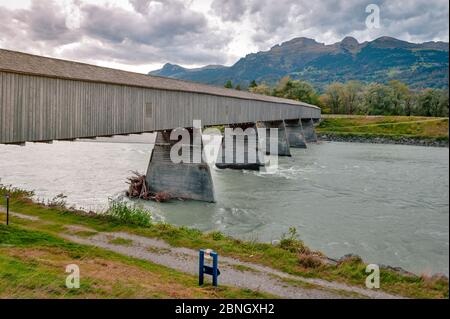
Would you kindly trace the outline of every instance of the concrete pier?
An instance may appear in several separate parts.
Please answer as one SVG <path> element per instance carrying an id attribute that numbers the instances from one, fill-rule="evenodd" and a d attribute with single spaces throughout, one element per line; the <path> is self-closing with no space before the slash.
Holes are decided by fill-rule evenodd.
<path id="1" fill-rule="evenodd" d="M 221 149 L 220 149 L 216 163 L 216 167 L 220 169 L 255 170 L 259 170 L 264 164 L 264 158 L 259 149 L 259 140 L 257 127 L 255 123 L 243 125 L 226 128 L 222 141 Z"/>
<path id="2" fill-rule="evenodd" d="M 174 163 L 171 154 L 172 146 L 180 142 L 170 140 L 170 131 L 157 132 L 154 149 L 151 156 L 147 171 L 146 178 L 147 183 L 152 192 L 168 192 L 172 197 L 210 202 L 215 202 L 214 190 L 212 178 L 209 165 L 203 160 L 202 155 L 203 145 L 201 141 L 201 132 L 199 132 L 200 140 L 194 137 L 190 133 L 190 140 L 187 144 L 183 144 L 178 154 L 182 153 L 183 160 L 178 163 Z"/>
<path id="3" fill-rule="evenodd" d="M 287 134 L 286 126 L 284 121 L 269 121 L 265 122 L 261 122 L 257 123 L 262 127 L 266 128 L 266 154 L 269 155 L 287 156 L 291 157 L 290 149 L 290 145 Z M 271 136 L 271 128 L 278 129 L 278 134 Z M 270 148 L 271 143 L 273 145 L 278 145 L 278 149 L 277 151 Z"/>
<path id="4" fill-rule="evenodd" d="M 301 119 L 304 135 L 305 139 L 307 143 L 312 142 L 317 142 L 317 136 L 315 132 L 313 119 Z"/>
<path id="5" fill-rule="evenodd" d="M 285 120 L 285 122 L 286 130 L 290 147 L 295 148 L 299 148 L 306 149 L 307 147 L 306 141 L 304 135 L 301 119 L 297 119 L 295 120 Z"/>

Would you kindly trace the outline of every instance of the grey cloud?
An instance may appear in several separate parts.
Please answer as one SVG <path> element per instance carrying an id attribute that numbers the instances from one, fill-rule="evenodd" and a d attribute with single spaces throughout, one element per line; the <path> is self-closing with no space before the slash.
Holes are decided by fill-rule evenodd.
<path id="1" fill-rule="evenodd" d="M 444 0 L 415 0 L 411 1 L 367 0 L 317 0 L 313 1 L 301 0 L 280 0 L 275 3 L 267 0 L 248 0 L 248 8 L 249 20 L 253 22 L 256 31 L 253 37 L 254 42 L 262 48 L 266 48 L 279 42 L 298 36 L 308 36 L 324 41 L 337 41 L 348 35 L 357 35 L 363 38 L 371 38 L 378 35 L 384 35 L 402 38 L 418 42 L 425 41 L 435 38 L 440 38 L 448 41 L 448 17 L 449 11 L 448 2 Z M 368 31 L 365 22 L 368 14 L 365 10 L 366 6 L 374 2 L 380 6 L 382 28 L 374 31 Z"/>
<path id="2" fill-rule="evenodd" d="M 245 32 L 260 50 L 299 36 L 311 37 L 323 42 L 335 42 L 350 34 L 363 41 L 384 35 L 420 42 L 436 39 L 448 41 L 448 23 L 449 6 L 447 0 L 313 0 L 213 0 L 208 14 L 220 18 L 218 25 L 204 14 L 191 8 L 188 0 L 129 0 L 132 10 L 110 4 L 104 5 L 87 4 L 82 0 L 72 0 L 80 14 L 79 25 L 68 27 L 68 14 L 56 0 L 33 0 L 30 9 L 13 10 L 0 6 L 0 46 L 18 50 L 31 51 L 46 54 L 61 53 L 62 57 L 81 59 L 112 61 L 131 64 L 144 64 L 169 62 L 181 64 L 204 64 L 229 62 L 228 44 Z M 372 2 L 380 5 L 382 29 L 368 31 L 365 22 L 367 15 L 364 8 Z M 240 52 L 242 56 L 249 52 Z"/>
<path id="3" fill-rule="evenodd" d="M 78 7 L 81 15 L 79 28 L 71 31 L 66 25 L 66 15 L 55 2 L 48 0 L 34 0 L 30 9 L 12 10 L 0 7 L 0 46 L 14 49 L 54 55 L 60 47 L 58 53 L 67 58 L 112 61 L 127 64 L 148 64 L 169 61 L 182 64 L 225 63 L 227 58 L 223 53 L 224 48 L 231 39 L 231 35 L 225 34 L 218 29 L 210 27 L 207 20 L 203 14 L 192 10 L 181 0 L 148 1 L 130 0 L 135 11 L 128 10 L 110 4 L 105 6 L 87 4 L 77 0 Z M 69 47 L 61 47 L 69 43 L 74 44 Z"/>
<path id="4" fill-rule="evenodd" d="M 172 0 L 170 1 L 158 2 L 158 5 L 148 7 L 143 15 L 142 7 L 139 14 L 119 8 L 88 5 L 82 6 L 82 30 L 85 35 L 99 40 L 111 47 L 103 50 L 104 53 L 123 62 L 134 62 L 139 61 L 145 63 L 165 61 L 169 60 L 174 63 L 211 63 L 224 62 L 226 58 L 222 53 L 224 47 L 231 37 L 209 27 L 206 18 L 200 13 L 190 10 L 180 1 Z M 87 48 L 83 51 L 96 51 L 93 49 Z"/>
<path id="5" fill-rule="evenodd" d="M 272 8 L 270 5 L 264 6 L 259 5 L 258 9 L 253 10 L 254 18 L 250 19 L 258 22 L 259 28 L 257 38 L 262 39 L 266 38 L 265 42 L 271 42 L 284 37 L 287 41 L 290 37 L 301 36 L 311 36 L 316 33 L 319 39 L 323 33 L 333 33 L 337 39 L 341 38 L 355 30 L 364 29 L 366 16 L 365 9 L 366 5 L 361 1 L 314 0 L 313 2 L 304 0 L 297 1 L 281 0 Z"/>
<path id="6" fill-rule="evenodd" d="M 211 5 L 211 8 L 216 15 L 221 17 L 225 21 L 239 21 L 245 14 L 248 8 L 248 4 L 249 4 L 247 0 L 214 0 Z"/>
<path id="7" fill-rule="evenodd" d="M 449 20 L 449 4 L 447 1 L 427 0 L 413 0 L 402 6 L 395 2 L 386 1 L 380 6 L 383 26 L 387 29 L 393 30 L 399 34 L 405 34 L 410 36 L 418 41 L 427 41 L 434 38 L 448 38 Z"/>
<path id="8" fill-rule="evenodd" d="M 129 1 L 135 10 L 135 11 L 140 13 L 147 14 L 149 10 L 149 7 L 151 0 L 129 0 Z"/>
<path id="9" fill-rule="evenodd" d="M 102 39 L 106 39 L 115 42 L 120 42 L 129 39 L 138 43 L 151 44 L 159 44 L 164 45 L 171 41 L 176 37 L 202 33 L 207 27 L 207 22 L 204 16 L 200 14 L 187 9 L 183 10 L 176 6 L 165 4 L 157 7 L 147 13 L 147 15 L 140 15 L 120 8 L 106 7 L 102 7 L 94 5 L 87 5 L 82 7 L 83 18 L 82 23 L 84 34 Z"/>
<path id="10" fill-rule="evenodd" d="M 63 8 L 54 1 L 50 0 L 42 0 L 40 1 L 33 1 L 30 9 L 12 10 L 8 10 L 0 7 L 0 25 L 1 35 L 0 39 L 4 42 L 13 41 L 19 42 L 23 41 L 29 45 L 34 42 L 38 42 L 42 45 L 63 45 L 77 41 L 80 37 L 79 33 L 67 27 Z"/>
<path id="11" fill-rule="evenodd" d="M 96 44 L 85 44 L 75 49 L 66 50 L 65 53 L 68 58 L 87 60 L 95 59 L 105 61 L 113 61 L 131 65 L 147 64 L 154 62 L 160 63 L 163 62 L 168 62 L 182 64 L 205 64 L 212 63 L 222 56 L 220 50 L 212 50 L 201 47 L 191 47 L 188 51 L 185 46 L 176 45 L 169 47 L 163 48 L 139 44 L 126 41 L 112 46 L 100 46 Z M 219 59 L 221 64 L 226 61 Z"/>
<path id="12" fill-rule="evenodd" d="M 12 16 L 23 24 L 26 28 L 32 40 L 41 41 L 56 41 L 60 43 L 69 43 L 78 39 L 78 35 L 70 30 L 66 25 L 66 18 L 61 7 L 56 2 L 49 0 L 42 1 L 33 1 L 30 10 L 19 10 Z"/>

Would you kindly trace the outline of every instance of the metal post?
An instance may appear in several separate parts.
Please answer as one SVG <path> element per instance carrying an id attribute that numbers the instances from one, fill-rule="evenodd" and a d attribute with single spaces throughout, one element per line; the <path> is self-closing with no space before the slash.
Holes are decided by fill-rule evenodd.
<path id="1" fill-rule="evenodd" d="M 213 286 L 217 287 L 218 285 L 218 257 L 217 253 L 214 252 L 210 254 L 213 258 Z"/>
<path id="2" fill-rule="evenodd" d="M 220 275 L 220 271 L 218 268 L 218 253 L 213 251 L 209 249 L 206 250 L 202 249 L 199 252 L 199 284 L 201 287 L 204 283 L 204 275 L 206 274 L 212 276 L 212 282 L 213 286 L 217 287 L 218 285 L 218 276 Z M 205 257 L 210 258 L 208 257 L 212 257 L 213 261 L 211 262 L 213 262 L 212 266 L 210 265 L 205 265 Z"/>
<path id="3" fill-rule="evenodd" d="M 9 225 L 9 200 L 10 196 L 8 193 L 6 196 L 6 208 L 7 206 L 6 211 L 6 225 Z"/>
<path id="4" fill-rule="evenodd" d="M 201 250 L 199 252 L 199 285 L 202 286 L 204 282 L 204 252 L 205 251 Z"/>

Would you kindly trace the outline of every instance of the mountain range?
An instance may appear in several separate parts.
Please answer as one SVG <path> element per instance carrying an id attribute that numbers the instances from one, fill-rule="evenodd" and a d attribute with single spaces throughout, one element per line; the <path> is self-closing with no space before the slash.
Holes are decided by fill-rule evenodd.
<path id="1" fill-rule="evenodd" d="M 330 82 L 345 82 L 351 80 L 358 80 L 367 83 L 372 82 L 385 83 L 391 80 L 399 80 L 406 83 L 412 88 L 416 89 L 427 88 L 448 88 L 449 74 L 449 43 L 439 42 L 412 43 L 389 37 L 382 37 L 372 41 L 360 43 L 354 38 L 346 37 L 340 42 L 328 45 L 303 37 L 299 37 L 275 46 L 269 50 L 250 54 L 240 59 L 233 66 L 211 65 L 200 68 L 191 69 L 168 63 L 161 68 L 148 74 L 222 86 L 229 80 L 234 84 L 245 88 L 253 79 L 259 83 L 263 82 L 272 85 L 284 76 L 309 81 L 321 92 Z"/>

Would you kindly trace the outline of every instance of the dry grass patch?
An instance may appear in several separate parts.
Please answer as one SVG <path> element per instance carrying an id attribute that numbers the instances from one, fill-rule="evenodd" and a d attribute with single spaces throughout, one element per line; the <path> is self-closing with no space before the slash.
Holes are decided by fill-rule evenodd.
<path id="1" fill-rule="evenodd" d="M 122 262 L 98 258 L 83 257 L 75 259 L 64 251 L 46 248 L 9 248 L 0 250 L 1 254 L 8 257 L 16 262 L 35 268 L 40 273 L 48 273 L 54 276 L 48 276 L 51 282 L 45 281 L 38 283 L 39 276 L 29 277 L 27 282 L 17 282 L 10 286 L 0 289 L 0 297 L 5 298 L 51 298 L 78 297 L 73 291 L 65 288 L 65 279 L 68 274 L 65 271 L 65 267 L 70 264 L 77 264 L 80 269 L 81 286 L 79 296 L 86 298 L 153 298 L 157 297 L 166 298 L 194 298 L 201 297 L 205 298 L 214 296 L 215 292 L 196 287 L 187 287 L 181 284 L 177 280 L 168 278 L 160 274 L 143 270 L 139 267 L 130 265 Z M 2 269 L 0 276 L 8 276 L 7 269 Z"/>

